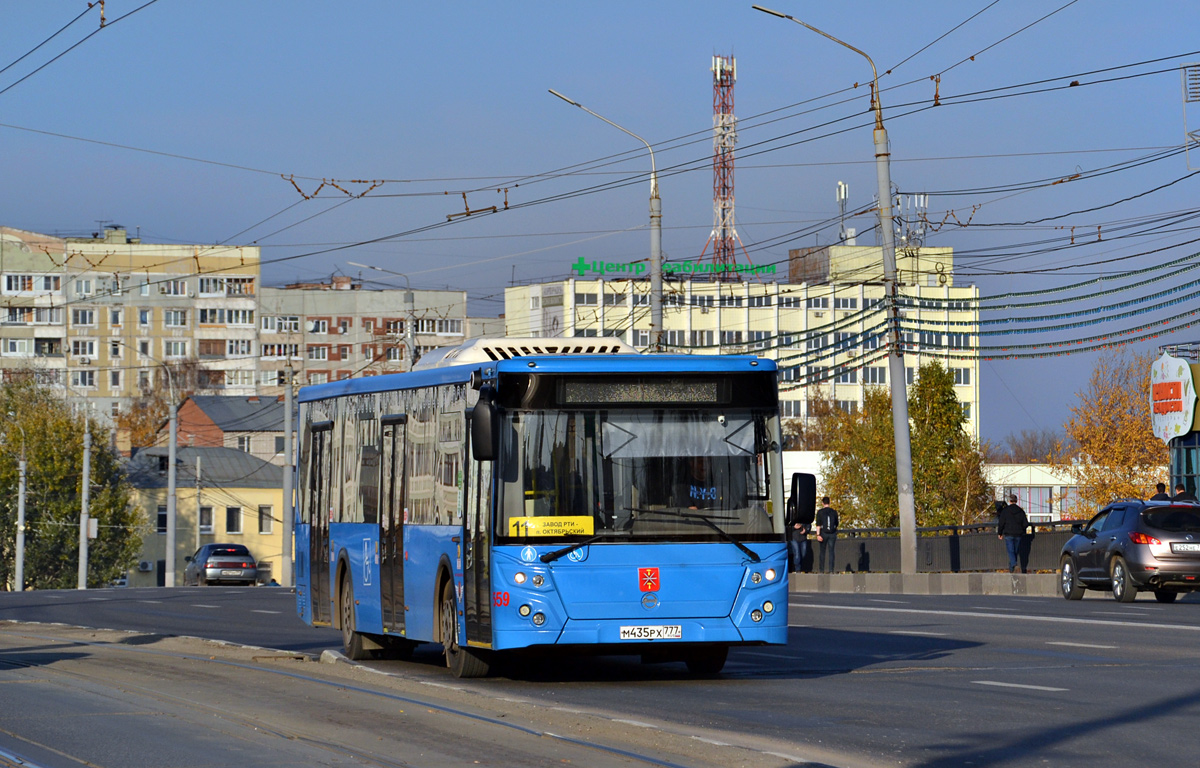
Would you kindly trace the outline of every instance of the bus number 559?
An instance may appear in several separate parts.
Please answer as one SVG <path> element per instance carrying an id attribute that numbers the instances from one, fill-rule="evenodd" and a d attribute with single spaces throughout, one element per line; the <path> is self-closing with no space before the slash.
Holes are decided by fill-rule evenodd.
<path id="1" fill-rule="evenodd" d="M 494 592 L 494 605 L 502 607 L 509 605 L 510 599 L 510 594 L 506 591 Z"/>

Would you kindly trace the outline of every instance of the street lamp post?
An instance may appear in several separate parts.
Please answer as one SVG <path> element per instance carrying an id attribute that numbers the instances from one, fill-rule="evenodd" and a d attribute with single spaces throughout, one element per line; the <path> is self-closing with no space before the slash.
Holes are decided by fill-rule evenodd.
<path id="1" fill-rule="evenodd" d="M 83 415 L 85 426 L 83 441 L 82 474 L 81 491 L 81 510 L 79 528 L 79 555 L 77 579 L 77 588 L 81 590 L 87 590 L 87 577 L 89 553 L 89 539 L 90 465 L 92 436 L 90 430 L 89 415 L 85 407 Z"/>
<path id="2" fill-rule="evenodd" d="M 407 319 L 405 325 L 405 341 L 407 349 L 409 371 L 415 364 L 417 359 L 415 345 L 415 331 L 414 327 L 415 317 L 415 306 L 414 295 L 409 282 L 409 278 L 406 274 L 393 271 L 374 266 L 350 261 L 346 263 L 355 266 L 405 278 L 405 302 L 407 314 Z"/>
<path id="3" fill-rule="evenodd" d="M 893 420 L 901 543 L 901 573 L 916 573 L 916 527 L 912 469 L 911 446 L 905 370 L 899 320 L 898 286 L 893 225 L 888 139 L 882 116 L 881 98 L 876 67 L 866 53 L 792 16 L 753 4 L 754 9 L 795 22 L 859 54 L 869 61 L 873 73 L 872 88 L 875 119 L 874 135 L 885 289 L 885 303 L 888 319 L 889 380 Z"/>
<path id="4" fill-rule="evenodd" d="M 18 503 L 14 577 L 15 581 L 14 591 L 23 591 L 24 583 L 24 569 L 26 513 L 25 505 L 26 499 L 26 479 L 27 475 L 26 446 L 26 435 L 22 425 L 16 421 L 15 415 L 10 412 L 9 417 L 11 423 L 19 428 L 22 438 L 19 466 Z"/>
<path id="5" fill-rule="evenodd" d="M 651 248 L 650 255 L 650 322 L 651 348 L 655 351 L 661 350 L 663 328 L 662 311 L 662 268 L 661 245 L 662 240 L 661 223 L 661 207 L 654 154 L 651 145 L 643 138 L 553 89 L 548 89 L 551 94 L 601 120 L 643 143 L 650 154 L 652 168 L 650 179 L 650 199 L 649 203 Z"/>

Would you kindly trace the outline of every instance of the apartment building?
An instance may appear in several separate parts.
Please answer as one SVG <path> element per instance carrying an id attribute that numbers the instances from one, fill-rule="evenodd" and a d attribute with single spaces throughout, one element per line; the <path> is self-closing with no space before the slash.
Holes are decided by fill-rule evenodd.
<path id="1" fill-rule="evenodd" d="M 196 380 L 188 385 L 240 395 L 255 394 L 257 294 L 260 280 L 258 247 L 146 244 L 115 227 L 89 238 L 58 238 L 0 227 L 0 299 L 4 303 L 0 327 L 0 367 L 6 377 L 33 374 L 39 381 L 64 388 L 70 398 L 82 401 L 97 417 L 110 418 L 150 387 L 174 388 L 181 363 L 195 361 Z"/>
<path id="2" fill-rule="evenodd" d="M 326 283 L 298 283 L 279 288 L 264 288 L 260 297 L 259 339 L 261 346 L 259 361 L 260 393 L 267 395 L 279 392 L 290 366 L 294 382 L 305 385 L 407 370 L 422 354 L 438 347 L 457 345 L 465 338 L 467 300 L 466 291 L 413 289 L 364 290 L 362 283 L 345 276 L 334 276 Z"/>
<path id="3" fill-rule="evenodd" d="M 460 344 L 468 332 L 466 291 L 442 290 L 364 289 L 362 282 L 336 275 L 326 282 L 295 283 L 279 288 L 262 288 L 258 247 L 149 244 L 115 226 L 88 238 L 61 238 L 0 226 L 0 376 L 9 379 L 26 375 L 61 389 L 70 399 L 86 404 L 94 416 L 108 421 L 150 388 L 240 397 L 280 395 L 289 368 L 297 385 L 407 370 L 415 359 L 433 348 Z M 472 323 L 483 330 L 496 322 L 483 319 Z"/>
<path id="4" fill-rule="evenodd" d="M 854 246 L 794 250 L 789 261 L 789 282 L 721 282 L 701 280 L 664 280 L 663 351 L 702 354 L 755 354 L 777 360 L 780 370 L 781 411 L 784 418 L 810 418 L 809 392 L 832 398 L 843 410 L 861 409 L 866 387 L 888 385 L 880 248 Z M 902 299 L 902 322 L 907 384 L 913 384 L 920 366 L 935 359 L 952 372 L 970 434 L 979 437 L 979 364 L 972 351 L 978 344 L 978 288 L 954 285 L 952 249 L 911 249 L 898 259 Z M 615 336 L 642 350 L 649 349 L 649 280 L 644 277 L 617 279 L 571 279 L 507 288 L 505 305 L 506 333 L 513 336 Z"/>

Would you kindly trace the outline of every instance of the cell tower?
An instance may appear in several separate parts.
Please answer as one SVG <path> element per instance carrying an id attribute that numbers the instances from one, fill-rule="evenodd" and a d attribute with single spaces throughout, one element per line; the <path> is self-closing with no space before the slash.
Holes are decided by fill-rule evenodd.
<path id="1" fill-rule="evenodd" d="M 714 226 L 700 260 L 712 245 L 712 259 L 715 266 L 713 274 L 724 280 L 741 280 L 738 274 L 733 268 L 736 264 L 736 249 L 741 240 L 736 233 L 734 215 L 734 151 L 737 139 L 734 109 L 734 86 L 736 79 L 736 62 L 733 57 L 713 56 L 711 70 L 713 74 L 714 138 Z"/>

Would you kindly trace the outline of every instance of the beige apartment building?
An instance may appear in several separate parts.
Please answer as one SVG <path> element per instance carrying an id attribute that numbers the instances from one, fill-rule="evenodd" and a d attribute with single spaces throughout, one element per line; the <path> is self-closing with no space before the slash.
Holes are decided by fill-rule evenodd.
<path id="1" fill-rule="evenodd" d="M 835 400 L 845 411 L 861 409 L 866 387 L 888 385 L 880 248 L 861 246 L 834 246 L 792 251 L 787 282 L 664 280 L 663 351 L 699 354 L 755 354 L 776 360 L 780 368 L 781 410 L 784 418 L 809 418 L 808 395 L 816 391 Z M 954 285 L 952 249 L 912 249 L 898 257 L 907 383 L 912 384 L 921 365 L 935 359 L 953 373 L 970 435 L 979 437 L 979 365 L 972 351 L 978 346 L 978 288 Z M 582 277 L 507 288 L 505 305 L 506 333 L 511 336 L 615 336 L 644 351 L 650 347 L 648 278 L 609 268 L 605 277 Z"/>
<path id="2" fill-rule="evenodd" d="M 485 333 L 496 321 L 468 319 L 466 291 L 447 290 L 365 289 L 361 281 L 337 274 L 325 282 L 297 283 L 281 288 L 263 288 L 258 247 L 148 244 L 117 227 L 88 238 L 61 238 L 0 226 L 0 377 L 30 376 L 61 389 L 68 398 L 86 405 L 95 417 L 108 421 L 151 387 L 243 397 L 280 395 L 289 369 L 297 386 L 407 370 L 415 359 L 433 348 L 460 344 L 473 327 Z"/>
<path id="3" fill-rule="evenodd" d="M 232 394 L 254 394 L 256 311 L 260 279 L 258 247 L 145 244 L 122 229 L 109 229 L 91 238 L 58 238 L 0 227 L 0 320 L 0 366 L 7 377 L 32 374 L 40 381 L 64 388 L 70 398 L 85 402 L 94 415 L 107 419 L 127 406 L 135 395 L 152 387 L 172 388 L 175 384 L 168 368 L 192 359 L 199 362 L 198 385 Z"/>

